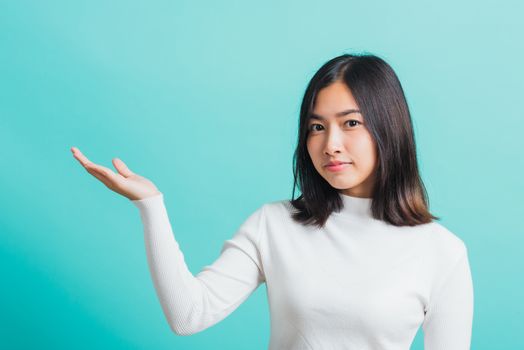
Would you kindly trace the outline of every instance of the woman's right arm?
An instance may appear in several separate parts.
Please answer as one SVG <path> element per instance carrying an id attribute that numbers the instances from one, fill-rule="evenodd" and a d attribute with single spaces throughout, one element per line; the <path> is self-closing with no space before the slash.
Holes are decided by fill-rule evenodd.
<path id="1" fill-rule="evenodd" d="M 165 206 L 163 195 L 151 181 L 133 172 L 118 158 L 113 158 L 113 163 L 118 173 L 88 160 L 76 147 L 70 148 L 74 156 L 88 172 L 105 184 L 108 188 L 128 198 L 139 209 L 144 229 L 144 238 L 148 263 L 155 289 L 165 316 L 172 330 L 178 335 L 189 335 L 203 330 L 215 324 L 233 312 L 265 279 L 258 246 L 258 240 L 264 228 L 264 205 L 252 213 L 238 229 L 232 238 L 225 241 L 218 258 L 211 265 L 205 266 L 195 277 L 189 270 L 184 260 L 184 256 L 174 236 Z"/>
<path id="2" fill-rule="evenodd" d="M 210 265 L 206 266 L 195 276 L 189 271 L 172 229 L 164 203 L 163 194 L 136 201 L 132 203 L 139 208 L 144 229 L 144 237 L 148 263 L 154 286 L 165 316 L 172 330 L 178 335 L 190 335 L 201 331 L 217 323 L 226 317 L 248 298 L 265 279 L 258 249 L 257 241 L 263 227 L 263 206 L 253 213 L 240 227 L 232 238 L 225 241 L 218 258 Z"/>

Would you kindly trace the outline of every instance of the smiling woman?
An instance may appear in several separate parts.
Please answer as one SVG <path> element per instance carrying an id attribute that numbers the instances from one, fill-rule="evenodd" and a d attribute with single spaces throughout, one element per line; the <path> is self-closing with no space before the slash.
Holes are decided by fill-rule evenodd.
<path id="1" fill-rule="evenodd" d="M 310 116 L 308 130 L 307 148 L 315 168 L 333 188 L 341 190 L 345 194 L 357 197 L 371 197 L 375 178 L 376 164 L 376 145 L 364 122 L 362 115 L 348 87 L 343 83 L 337 81 L 319 91 L 314 111 Z M 321 117 L 320 114 L 325 115 L 330 117 Z"/>
<path id="2" fill-rule="evenodd" d="M 392 68 L 382 59 L 373 55 L 355 55 L 345 54 L 330 60 L 323 65 L 312 78 L 305 92 L 301 107 L 298 141 L 294 157 L 295 164 L 293 196 L 297 185 L 303 194 L 290 202 L 297 210 L 293 217 L 298 222 L 323 226 L 332 212 L 341 210 L 340 193 L 360 198 L 372 198 L 372 213 L 375 218 L 397 226 L 415 226 L 439 218 L 429 213 L 426 191 L 418 171 L 415 142 L 410 114 L 405 96 L 399 80 Z"/>
<path id="3" fill-rule="evenodd" d="M 230 239 L 226 240 L 218 258 L 194 276 L 188 268 L 172 229 L 162 193 L 152 182 L 130 170 L 120 159 L 114 158 L 113 163 L 118 173 L 92 162 L 76 148 L 72 148 L 73 155 L 90 173 L 112 190 L 128 198 L 140 210 L 148 263 L 155 288 L 168 324 L 177 335 L 188 335 L 203 331 L 224 319 L 243 303 L 262 283 L 266 284 L 270 311 L 271 329 L 269 350 L 325 349 L 408 350 L 421 324 L 424 331 L 424 350 L 469 350 L 473 311 L 473 288 L 467 250 L 463 241 L 432 218 L 428 211 L 423 186 L 418 173 L 411 121 L 400 83 L 390 67 L 376 56 L 343 55 L 329 61 L 315 74 L 306 91 L 301 110 L 294 185 L 299 185 L 303 192 L 300 198 L 279 200 L 263 204 L 244 221 Z"/>

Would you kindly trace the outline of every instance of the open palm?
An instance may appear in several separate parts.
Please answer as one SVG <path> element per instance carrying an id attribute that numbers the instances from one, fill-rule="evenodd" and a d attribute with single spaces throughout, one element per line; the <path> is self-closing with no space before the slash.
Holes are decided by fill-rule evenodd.
<path id="1" fill-rule="evenodd" d="M 106 167 L 93 163 L 83 155 L 78 148 L 72 146 L 71 150 L 74 156 L 89 173 L 106 185 L 109 189 L 126 197 L 131 200 L 137 200 L 146 198 L 160 193 L 156 186 L 149 180 L 131 171 L 121 159 L 117 158 L 113 158 L 112 162 L 117 171 L 117 173 Z"/>

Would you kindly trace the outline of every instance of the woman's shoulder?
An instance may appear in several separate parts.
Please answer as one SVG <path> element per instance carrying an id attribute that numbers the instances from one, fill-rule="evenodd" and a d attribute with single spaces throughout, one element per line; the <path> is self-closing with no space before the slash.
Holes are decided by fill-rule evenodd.
<path id="1" fill-rule="evenodd" d="M 261 219 L 265 221 L 270 220 L 280 219 L 285 216 L 289 216 L 292 207 L 290 201 L 283 199 L 281 200 L 276 200 L 265 202 L 259 205 L 251 212 L 246 221 L 256 221 Z"/>
<path id="2" fill-rule="evenodd" d="M 438 255 L 450 257 L 454 256 L 459 257 L 467 253 L 467 247 L 463 239 L 457 234 L 439 222 L 433 221 L 428 224 L 428 228 L 426 231 L 428 242 L 431 250 L 435 251 Z"/>
<path id="3" fill-rule="evenodd" d="M 262 205 L 262 207 L 265 211 L 267 215 L 273 216 L 284 215 L 291 215 L 289 214 L 293 211 L 293 207 L 291 204 L 289 199 L 277 199 L 279 200 L 275 200 L 267 202 Z"/>
<path id="4" fill-rule="evenodd" d="M 256 210 L 250 216 L 261 217 L 266 222 L 273 223 L 277 222 L 281 224 L 285 222 L 286 218 L 290 218 L 293 208 L 289 200 L 283 199 L 267 201 L 258 206 Z"/>

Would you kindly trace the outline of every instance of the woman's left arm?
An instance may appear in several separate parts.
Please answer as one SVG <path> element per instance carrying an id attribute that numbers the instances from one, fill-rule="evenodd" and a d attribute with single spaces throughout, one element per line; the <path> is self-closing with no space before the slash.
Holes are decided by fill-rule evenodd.
<path id="1" fill-rule="evenodd" d="M 469 350 L 470 348 L 473 318 L 473 305 L 474 301 L 473 284 L 468 257 L 467 250 L 465 246 L 463 252 L 438 287 L 432 294 L 425 316 L 423 325 L 424 339 L 424 350 Z"/>

